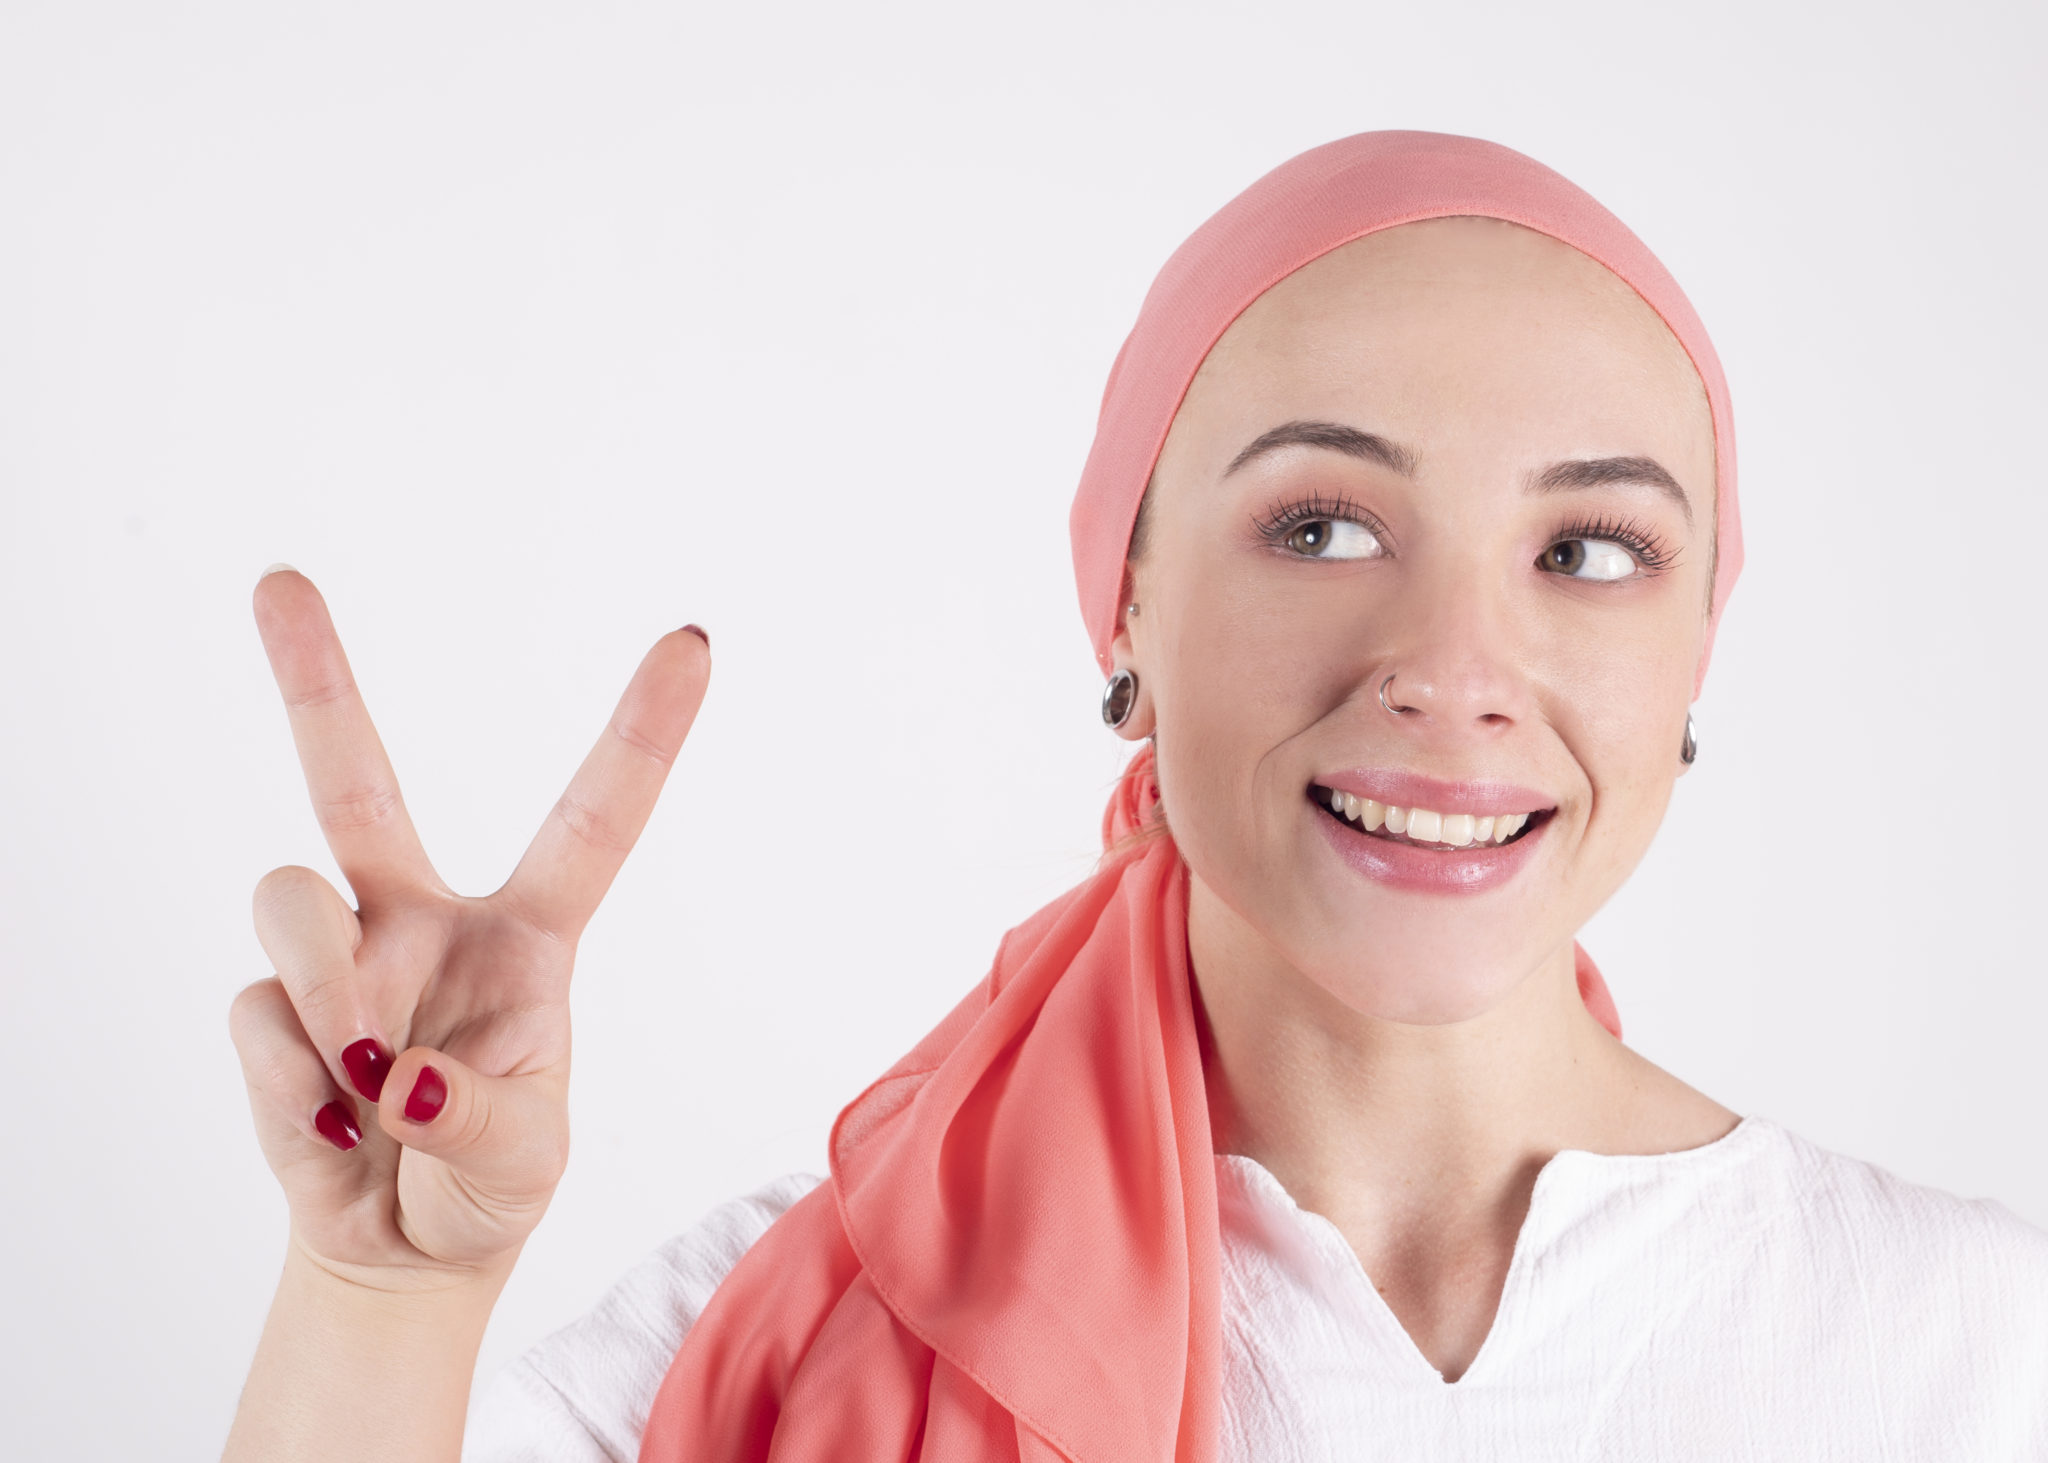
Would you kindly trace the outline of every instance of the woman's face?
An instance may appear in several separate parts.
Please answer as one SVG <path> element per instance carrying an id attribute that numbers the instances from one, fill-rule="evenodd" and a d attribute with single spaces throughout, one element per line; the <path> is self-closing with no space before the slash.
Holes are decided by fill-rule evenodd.
<path id="1" fill-rule="evenodd" d="M 1345 245 L 1281 281 L 1236 320 L 1206 359 L 1174 421 L 1154 474 L 1115 657 L 1139 675 L 1139 701 L 1125 735 L 1156 733 L 1161 800 L 1192 873 L 1247 932 L 1354 1009 L 1389 1019 L 1433 1024 L 1476 1016 L 1563 948 L 1641 859 L 1670 797 L 1705 627 L 1714 537 L 1714 442 L 1704 390 L 1678 342 L 1628 285 L 1571 247 L 1503 221 L 1459 217 L 1400 226 Z M 1356 816 L 1339 819 L 1332 793 L 1356 797 Z"/>

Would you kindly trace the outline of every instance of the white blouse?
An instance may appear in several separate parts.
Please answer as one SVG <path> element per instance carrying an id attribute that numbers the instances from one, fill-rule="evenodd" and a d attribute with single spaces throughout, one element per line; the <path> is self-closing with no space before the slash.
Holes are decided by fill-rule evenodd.
<path id="1" fill-rule="evenodd" d="M 1797 1460 L 1801 1463 L 2048 1463 L 2048 1236 L 1993 1200 L 1964 1200 L 1816 1146 L 1754 1115 L 1713 1144 L 1649 1157 L 1561 1151 L 1539 1173 L 1490 1333 L 1461 1379 L 1447 1384 L 1414 1345 L 1333 1223 L 1296 1205 L 1268 1170 L 1241 1155 L 1217 1157 L 1221 1250 L 1223 1463 L 1333 1463 L 1337 1460 L 1626 1460 Z M 629 1272 L 590 1314 L 545 1339 L 498 1374 L 474 1399 L 463 1457 L 469 1463 L 633 1463 L 652 1400 L 687 1328 L 749 1245 L 818 1179 L 794 1174 L 714 1211 Z"/>

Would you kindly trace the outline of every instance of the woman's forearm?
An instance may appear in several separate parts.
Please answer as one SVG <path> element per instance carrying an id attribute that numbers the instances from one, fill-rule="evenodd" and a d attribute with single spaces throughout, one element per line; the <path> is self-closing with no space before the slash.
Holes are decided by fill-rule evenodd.
<path id="1" fill-rule="evenodd" d="M 226 1446 L 223 1463 L 314 1463 L 372 1458 L 400 1463 L 457 1463 L 477 1353 L 492 1309 L 511 1268 L 512 1255 L 501 1266 L 437 1289 L 414 1292 L 380 1291 L 345 1279 L 315 1262 L 292 1244 Z"/>

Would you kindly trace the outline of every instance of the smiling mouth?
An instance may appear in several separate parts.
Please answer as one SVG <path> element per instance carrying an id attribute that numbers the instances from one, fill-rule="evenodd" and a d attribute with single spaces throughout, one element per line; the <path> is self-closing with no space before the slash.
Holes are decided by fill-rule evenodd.
<path id="1" fill-rule="evenodd" d="M 1309 798 L 1321 811 L 1356 832 L 1385 841 L 1439 851 L 1498 846 L 1517 841 L 1548 818 L 1553 809 L 1485 815 L 1447 814 L 1424 808 L 1406 808 L 1385 804 L 1312 783 L 1308 789 Z"/>

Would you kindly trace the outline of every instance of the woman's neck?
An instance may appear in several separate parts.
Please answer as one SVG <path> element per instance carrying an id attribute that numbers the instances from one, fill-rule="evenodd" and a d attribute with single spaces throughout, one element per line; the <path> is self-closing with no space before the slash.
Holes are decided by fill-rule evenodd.
<path id="1" fill-rule="evenodd" d="M 1189 929 L 1215 1149 L 1255 1158 L 1303 1207 L 1328 1217 L 1342 1231 L 1422 1349 L 1449 1377 L 1460 1371 L 1485 1333 L 1538 1170 L 1562 1148 L 1608 1153 L 1659 1153 L 1699 1146 L 1728 1133 L 1738 1117 L 1620 1044 L 1588 1013 L 1579 997 L 1569 943 L 1545 960 L 1497 1007 L 1467 1021 L 1431 1027 L 1364 1016 L 1290 966 L 1191 874 Z"/>

